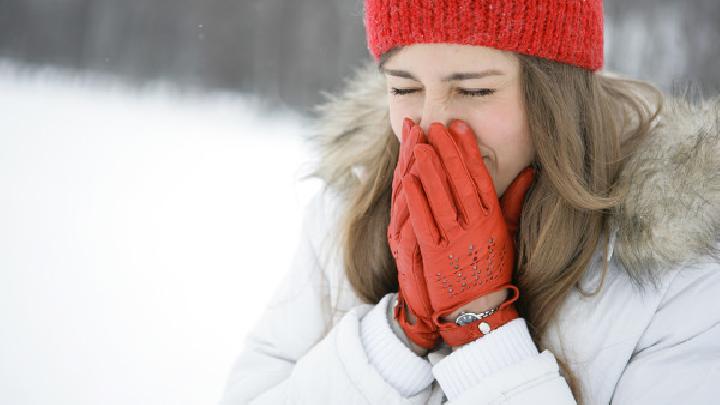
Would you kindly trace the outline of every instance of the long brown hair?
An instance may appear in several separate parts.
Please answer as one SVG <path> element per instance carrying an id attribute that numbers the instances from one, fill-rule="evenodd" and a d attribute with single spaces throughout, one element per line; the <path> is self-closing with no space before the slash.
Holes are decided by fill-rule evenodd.
<path id="1" fill-rule="evenodd" d="M 520 224 L 516 268 L 512 281 L 522 291 L 515 306 L 528 325 L 532 338 L 541 351 L 546 347 L 543 336 L 571 289 L 578 285 L 599 243 L 608 244 L 610 210 L 621 202 L 628 188 L 619 186 L 618 177 L 625 163 L 644 139 L 651 134 L 652 124 L 663 108 L 663 93 L 650 83 L 600 72 L 594 73 L 578 67 L 528 55 L 515 54 L 519 59 L 525 106 L 529 129 L 536 151 L 534 165 L 539 171 L 527 195 Z M 397 162 L 399 143 L 386 118 L 372 142 L 352 144 L 352 128 L 347 129 L 346 139 L 336 139 L 334 145 L 324 145 L 321 163 L 310 176 L 320 178 L 343 194 L 346 203 L 339 229 L 345 275 L 358 296 L 367 303 L 376 304 L 386 293 L 398 291 L 397 270 L 387 244 L 386 229 L 389 222 L 392 175 Z M 576 400 L 582 402 L 580 384 L 559 352 L 554 354 Z M 382 56 L 379 67 L 400 48 L 395 48 Z M 362 87 L 347 90 L 350 94 L 362 92 Z M 580 290 L 584 295 L 595 295 L 603 284 L 591 293 Z M 363 176 L 355 175 L 355 169 L 361 169 Z M 606 259 L 602 277 L 608 272 Z M 342 151 L 355 147 L 352 154 Z"/>

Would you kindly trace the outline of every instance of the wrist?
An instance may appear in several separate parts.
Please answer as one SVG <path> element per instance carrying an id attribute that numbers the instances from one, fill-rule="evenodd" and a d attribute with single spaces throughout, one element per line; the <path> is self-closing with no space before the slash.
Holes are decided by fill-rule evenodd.
<path id="1" fill-rule="evenodd" d="M 490 309 L 496 307 L 506 301 L 508 294 L 508 288 L 503 288 L 503 289 L 484 295 L 466 304 L 447 315 L 440 317 L 440 320 L 444 322 L 454 322 L 460 312 L 474 312 L 479 313 Z"/>
<path id="2" fill-rule="evenodd" d="M 405 335 L 406 344 L 407 343 L 411 350 L 419 356 L 424 356 L 429 350 L 420 346 L 415 343 Z M 417 319 L 413 313 L 409 309 L 405 303 L 407 317 L 410 324 L 413 325 L 416 323 Z M 396 322 L 398 320 L 393 320 Z"/>
<path id="3" fill-rule="evenodd" d="M 406 342 L 408 346 L 414 353 L 420 357 L 424 356 L 428 353 L 428 349 L 426 349 L 416 344 L 406 337 Z"/>
<path id="4" fill-rule="evenodd" d="M 507 299 L 498 306 L 482 313 L 483 311 L 467 311 L 470 312 L 476 312 L 477 317 L 470 314 L 466 317 L 463 317 L 463 323 L 459 325 L 454 322 L 441 322 L 439 314 L 435 316 L 435 322 L 439 322 L 439 332 L 446 344 L 451 348 L 455 348 L 460 347 L 473 341 L 479 339 L 510 321 L 519 316 L 514 304 L 519 295 L 519 291 L 516 286 L 510 284 L 505 286 L 512 292 L 512 297 Z M 468 306 L 463 304 L 462 309 Z"/>
<path id="5" fill-rule="evenodd" d="M 413 352 L 420 357 L 424 356 L 428 353 L 428 349 L 423 348 L 415 343 L 410 339 L 409 339 L 404 330 L 398 321 L 394 316 L 393 312 L 394 305 L 388 305 L 387 316 L 391 326 L 391 328 L 396 336 Z M 412 318 L 412 325 L 416 321 L 415 317 L 407 310 L 408 318 Z M 395 295 L 391 301 L 393 303 L 397 303 L 397 295 Z"/>

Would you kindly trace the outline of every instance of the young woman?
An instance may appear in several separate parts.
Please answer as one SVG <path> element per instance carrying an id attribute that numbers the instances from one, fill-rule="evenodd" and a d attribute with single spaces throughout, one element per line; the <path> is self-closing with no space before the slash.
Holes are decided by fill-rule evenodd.
<path id="1" fill-rule="evenodd" d="M 229 377 L 222 404 L 340 403 L 369 404 L 585 404 L 716 403 L 720 395 L 720 261 L 720 99 L 692 103 L 664 96 L 653 85 L 600 72 L 603 62 L 603 17 L 601 0 L 424 1 L 366 0 L 364 21 L 373 62 L 358 70 L 342 93 L 321 106 L 317 142 L 322 154 L 314 174 L 327 184 L 306 209 L 301 243 L 283 283 L 253 329 Z"/>

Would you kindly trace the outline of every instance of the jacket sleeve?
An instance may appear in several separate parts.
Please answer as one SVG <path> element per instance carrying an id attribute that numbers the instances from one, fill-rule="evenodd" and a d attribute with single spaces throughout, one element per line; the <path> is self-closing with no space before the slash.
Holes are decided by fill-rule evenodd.
<path id="1" fill-rule="evenodd" d="M 720 294 L 720 263 L 715 261 L 681 269 L 673 278 L 650 324 L 643 334 L 615 389 L 612 404 L 644 404 L 673 403 L 702 404 L 717 403 L 720 398 L 720 308 L 717 301 Z"/>
<path id="2" fill-rule="evenodd" d="M 433 366 L 433 373 L 447 397 L 449 405 L 511 404 L 515 405 L 526 404 L 576 404 L 569 387 L 559 372 L 559 367 L 553 354 L 547 349 L 540 354 L 531 338 L 524 318 L 516 318 L 479 339 L 463 346 L 445 357 Z"/>
<path id="3" fill-rule="evenodd" d="M 318 259 L 312 236 L 324 231 L 322 197 L 318 193 L 304 211 L 300 246 L 296 249 L 290 268 L 260 318 L 245 338 L 243 350 L 236 359 L 228 377 L 220 405 L 305 403 L 309 404 L 332 403 L 365 404 L 425 404 L 431 393 L 431 385 L 408 396 L 403 395 L 396 382 L 387 379 L 370 360 L 369 355 L 388 354 L 407 364 L 421 360 L 405 346 L 404 351 L 389 353 L 378 347 L 388 340 L 369 336 L 387 336 L 386 332 L 392 333 L 390 327 L 373 332 L 369 329 L 364 333 L 360 322 L 374 307 L 384 315 L 387 299 L 375 305 L 361 304 L 353 307 L 332 327 L 329 287 Z M 395 337 L 396 348 L 402 343 Z"/>
<path id="4" fill-rule="evenodd" d="M 715 403 L 720 396 L 720 327 L 720 308 L 716 297 L 720 296 L 720 264 L 715 260 L 677 270 L 652 320 L 641 337 L 616 386 L 611 403 L 616 404 L 694 403 Z M 551 351 L 538 353 L 531 340 L 523 318 L 517 318 L 480 339 L 462 347 L 433 366 L 433 373 L 448 397 L 448 404 L 483 404 L 492 403 L 515 404 L 539 403 L 570 404 L 576 403 L 565 381 L 559 374 L 559 368 Z"/>

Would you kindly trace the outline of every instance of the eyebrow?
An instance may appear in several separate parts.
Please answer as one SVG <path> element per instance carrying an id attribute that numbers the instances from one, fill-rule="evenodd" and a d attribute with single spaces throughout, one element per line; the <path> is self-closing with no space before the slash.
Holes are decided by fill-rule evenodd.
<path id="1" fill-rule="evenodd" d="M 505 74 L 497 69 L 490 69 L 478 72 L 465 72 L 453 73 L 440 79 L 444 82 L 478 79 L 489 76 L 501 76 Z M 398 70 L 381 68 L 381 72 L 390 75 L 417 81 L 420 82 L 416 77 L 406 70 Z"/>

